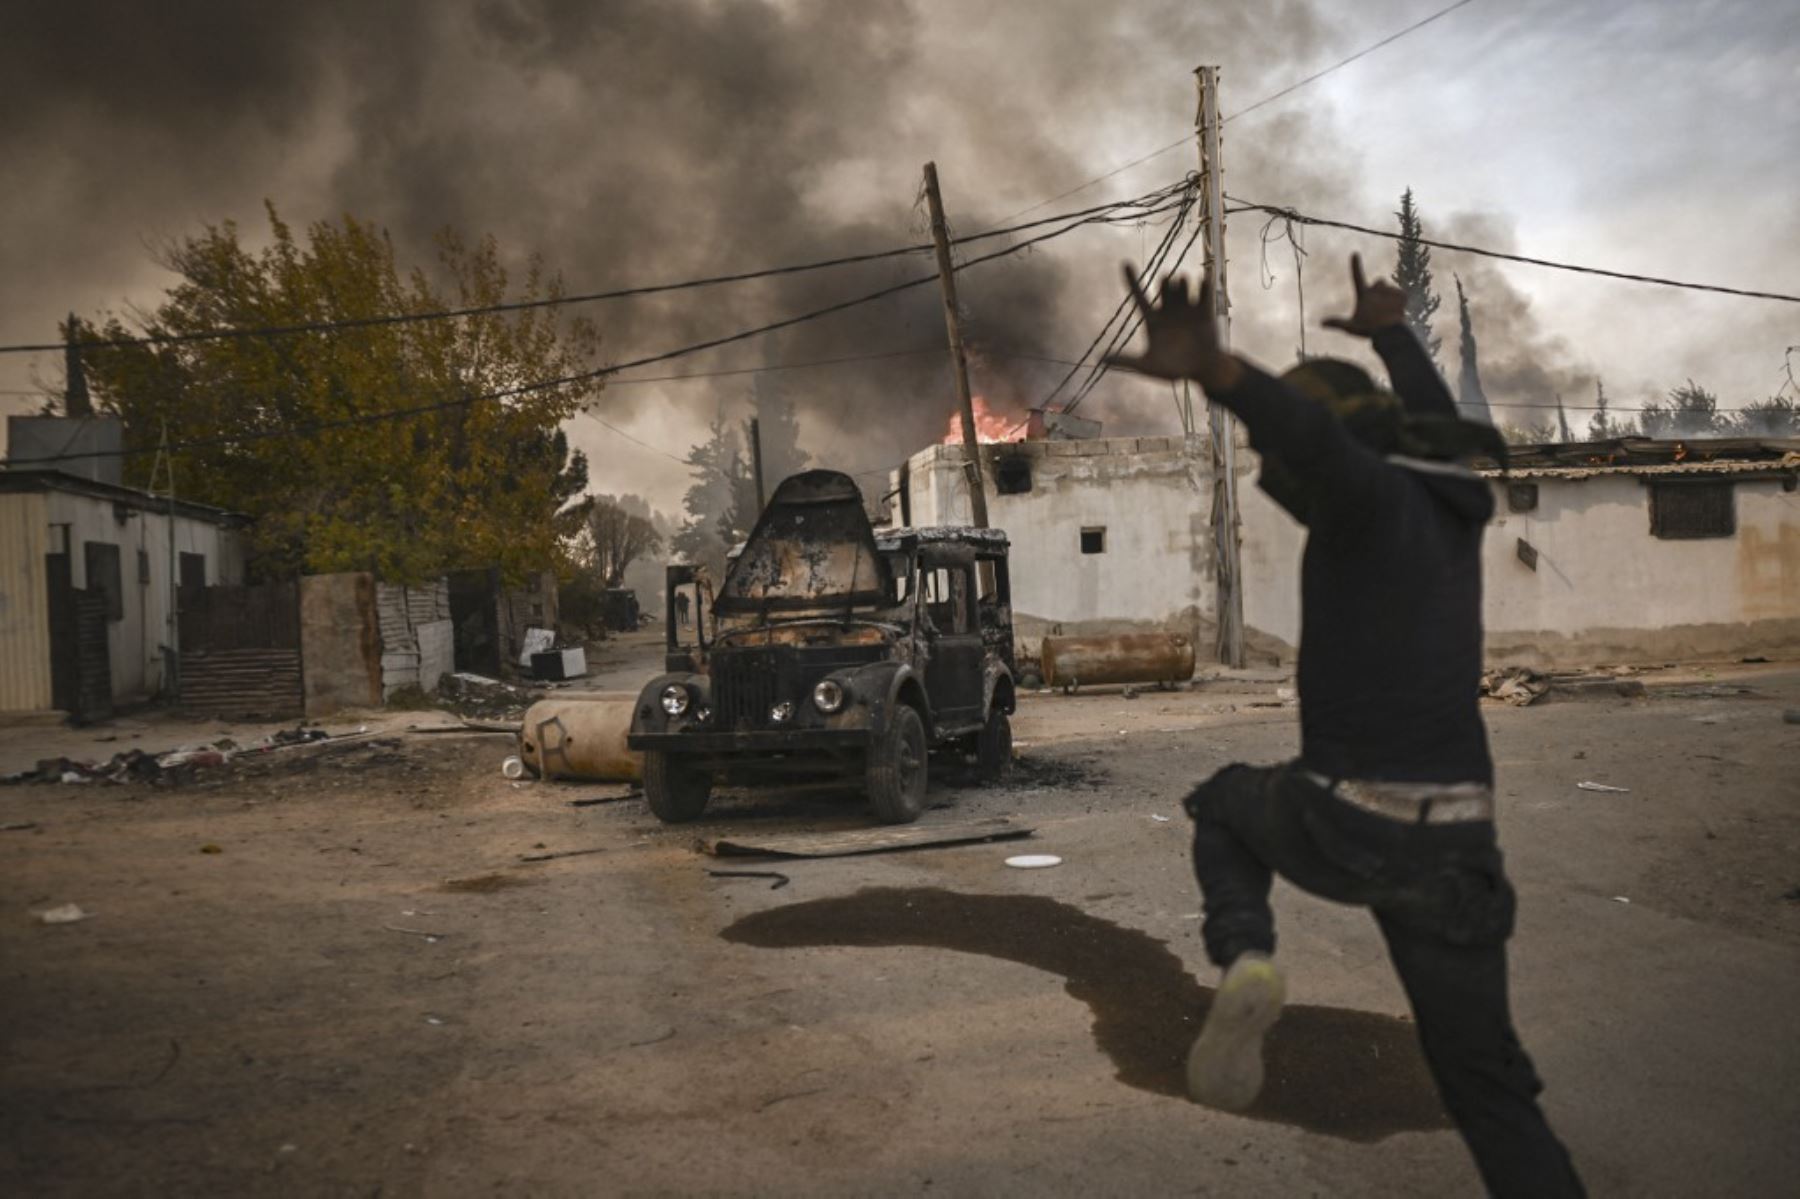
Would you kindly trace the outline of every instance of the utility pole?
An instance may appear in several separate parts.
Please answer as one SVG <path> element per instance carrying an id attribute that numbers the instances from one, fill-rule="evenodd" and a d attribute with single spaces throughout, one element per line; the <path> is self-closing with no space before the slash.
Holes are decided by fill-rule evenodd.
<path id="1" fill-rule="evenodd" d="M 758 516 L 766 505 L 766 497 L 764 485 L 759 419 L 751 417 L 748 428 Z"/>
<path id="2" fill-rule="evenodd" d="M 949 345 L 960 408 L 964 450 L 970 466 L 970 489 L 972 524 L 978 528 L 988 528 L 983 462 L 973 411 L 965 351 L 960 328 L 953 270 L 946 224 L 935 163 L 929 161 L 924 167 L 924 184 L 929 210 L 944 303 Z"/>
<path id="3" fill-rule="evenodd" d="M 1217 629 L 1216 651 L 1218 662 L 1235 668 L 1245 665 L 1243 605 L 1235 447 L 1236 421 L 1228 411 L 1209 401 L 1209 425 L 1213 482 L 1212 524 L 1215 562 Z M 1222 347 L 1229 351 L 1230 333 L 1225 244 L 1223 170 L 1220 146 L 1220 119 L 1217 66 L 1197 67 L 1199 103 L 1196 125 L 1201 169 L 1201 218 L 1205 226 L 1205 264 L 1213 279 L 1214 314 Z"/>

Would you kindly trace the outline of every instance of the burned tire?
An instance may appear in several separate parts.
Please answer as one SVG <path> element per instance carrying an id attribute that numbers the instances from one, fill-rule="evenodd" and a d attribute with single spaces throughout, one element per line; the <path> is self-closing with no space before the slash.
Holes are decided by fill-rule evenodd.
<path id="1" fill-rule="evenodd" d="M 976 739 L 976 761 L 978 776 L 985 782 L 994 782 L 1002 779 L 1012 765 L 1012 734 L 1008 715 L 998 710 L 990 711 L 987 722 Z"/>
<path id="2" fill-rule="evenodd" d="M 703 813 L 710 797 L 712 778 L 710 773 L 666 752 L 651 750 L 644 753 L 643 778 L 645 798 L 653 814 L 664 823 L 682 823 L 695 820 Z"/>
<path id="3" fill-rule="evenodd" d="M 903 704 L 896 706 L 892 717 L 870 750 L 866 773 L 868 796 L 876 817 L 884 823 L 899 824 L 915 822 L 924 811 L 928 777 L 928 757 L 924 722 L 915 708 Z"/>

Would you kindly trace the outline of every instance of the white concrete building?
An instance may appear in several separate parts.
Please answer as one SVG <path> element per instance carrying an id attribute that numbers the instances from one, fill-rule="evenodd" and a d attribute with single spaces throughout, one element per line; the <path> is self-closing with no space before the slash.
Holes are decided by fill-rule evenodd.
<path id="1" fill-rule="evenodd" d="M 1484 546 L 1485 619 L 1492 660 L 1542 665 L 1800 654 L 1800 443 L 1661 443 L 1634 441 L 1527 451 L 1509 474 L 1492 473 L 1498 509 Z M 989 518 L 1012 538 L 1012 585 L 1019 638 L 1029 652 L 1046 632 L 1093 633 L 1162 629 L 1192 636 L 1203 661 L 1214 640 L 1215 593 L 1211 527 L 1212 477 L 1206 438 L 1196 436 L 1024 442 L 990 447 Z M 1257 457 L 1246 449 L 1239 456 L 1245 621 L 1252 660 L 1291 659 L 1299 632 L 1299 559 L 1305 532 L 1256 488 Z M 969 519 L 966 460 L 961 446 L 939 445 L 917 453 L 893 478 L 892 519 L 902 524 L 966 523 Z"/>
<path id="2" fill-rule="evenodd" d="M 243 517 L 203 505 L 169 501 L 139 490 L 53 471 L 0 470 L 0 715 L 71 710 L 69 663 L 84 669 L 100 662 L 95 629 L 102 627 L 110 697 L 122 701 L 162 691 L 174 586 L 241 584 L 244 579 Z M 61 587 L 94 596 L 91 622 L 80 622 L 51 602 Z M 85 647 L 67 645 L 69 637 L 86 637 Z"/>

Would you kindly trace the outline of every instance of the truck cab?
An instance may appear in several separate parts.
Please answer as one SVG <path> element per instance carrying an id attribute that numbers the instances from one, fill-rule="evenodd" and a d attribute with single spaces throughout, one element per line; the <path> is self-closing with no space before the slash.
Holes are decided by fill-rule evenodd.
<path id="1" fill-rule="evenodd" d="M 709 602 L 710 632 L 700 627 L 696 586 L 696 653 L 670 645 L 667 672 L 642 689 L 627 743 L 644 754 L 645 795 L 654 814 L 670 823 L 700 817 L 721 777 L 838 774 L 862 778 L 875 817 L 889 823 L 910 823 L 923 812 L 932 750 L 972 753 L 984 778 L 995 778 L 1010 765 L 1015 666 L 1005 534 L 999 530 L 962 528 L 872 530 L 854 479 L 839 472 L 815 469 L 782 482 Z"/>

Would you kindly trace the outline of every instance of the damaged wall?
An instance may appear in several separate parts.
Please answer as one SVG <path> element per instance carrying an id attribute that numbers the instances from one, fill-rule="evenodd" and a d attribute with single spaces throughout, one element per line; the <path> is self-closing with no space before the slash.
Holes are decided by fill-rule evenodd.
<path id="1" fill-rule="evenodd" d="M 1160 630 L 1191 637 L 1205 658 L 1214 636 L 1214 573 L 1210 527 L 1211 471 L 1205 436 L 1023 442 L 989 447 L 988 506 L 991 524 L 1006 531 L 1012 543 L 1011 572 L 1017 639 L 1030 655 L 1047 632 L 1074 635 Z M 969 523 L 968 489 L 963 447 L 938 445 L 913 456 L 908 469 L 908 511 L 915 526 Z M 1245 553 L 1245 572 L 1253 584 L 1281 570 L 1279 547 L 1298 544 L 1298 528 L 1284 538 L 1278 531 L 1265 540 L 1271 553 Z M 1283 648 L 1263 632 L 1262 618 L 1277 618 L 1297 600 L 1246 606 L 1254 648 L 1271 657 Z"/>
<path id="2" fill-rule="evenodd" d="M 434 692 L 442 675 L 454 671 L 453 628 L 447 578 L 415 586 L 404 586 L 380 582 L 375 584 L 375 607 L 380 639 L 381 698 L 385 700 L 403 688 L 417 687 L 428 694 Z"/>
<path id="3" fill-rule="evenodd" d="M 375 579 L 365 571 L 306 576 L 299 580 L 302 664 L 306 715 L 316 717 L 347 708 L 376 706 L 382 701 L 381 646 L 375 615 Z"/>
<path id="4" fill-rule="evenodd" d="M 1788 489 L 1794 470 L 1739 462 L 1693 469 L 1690 477 L 1732 488 L 1733 528 L 1725 537 L 1661 538 L 1651 533 L 1649 475 L 1636 468 L 1523 472 L 1495 481 L 1497 512 L 1483 542 L 1484 617 L 1490 661 L 1545 666 L 1763 656 L 1800 658 L 1800 491 Z M 1045 632 L 1096 633 L 1165 630 L 1193 636 L 1202 662 L 1212 661 L 1215 604 L 1210 523 L 1211 474 L 1205 437 L 1028 442 L 990 447 L 989 520 L 1011 538 L 1013 592 L 1019 642 L 1030 652 Z M 1299 571 L 1305 531 L 1256 488 L 1257 455 L 1240 446 L 1239 483 L 1247 640 L 1251 662 L 1292 661 L 1299 637 Z M 932 446 L 909 461 L 908 504 L 914 525 L 969 522 L 966 474 L 961 446 Z M 1535 510 L 1513 512 L 1507 485 L 1526 481 L 1536 487 Z M 1521 537 L 1536 551 L 1536 571 L 1524 564 L 1517 548 Z"/>
<path id="5" fill-rule="evenodd" d="M 1662 477 L 1621 470 L 1532 477 L 1515 473 L 1514 482 L 1536 487 L 1535 509 L 1512 512 L 1507 483 L 1496 480 L 1497 511 L 1483 546 L 1488 659 L 1541 667 L 1628 661 L 1672 661 L 1749 656 L 1800 657 L 1800 491 L 1791 490 L 1780 478 L 1697 472 L 1678 486 L 1730 487 L 1733 531 L 1727 536 L 1670 539 L 1651 534 L 1651 479 Z M 1521 538 L 1535 551 L 1535 571 L 1520 558 Z"/>

